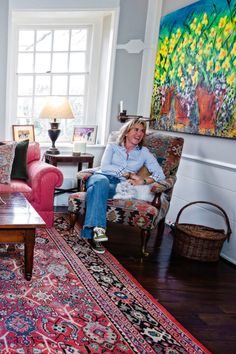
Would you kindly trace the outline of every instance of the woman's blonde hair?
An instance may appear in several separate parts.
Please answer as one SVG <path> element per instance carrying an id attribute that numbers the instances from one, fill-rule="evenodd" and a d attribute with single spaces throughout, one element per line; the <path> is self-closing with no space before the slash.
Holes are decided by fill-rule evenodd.
<path id="1" fill-rule="evenodd" d="M 120 130 L 117 139 L 117 143 L 120 145 L 126 141 L 126 136 L 128 132 L 132 129 L 134 125 L 139 124 L 143 126 L 144 132 L 144 136 L 143 138 L 138 145 L 141 147 L 143 146 L 145 134 L 146 134 L 147 126 L 146 121 L 145 121 L 141 118 L 135 118 L 131 120 L 130 120 L 123 125 Z"/>

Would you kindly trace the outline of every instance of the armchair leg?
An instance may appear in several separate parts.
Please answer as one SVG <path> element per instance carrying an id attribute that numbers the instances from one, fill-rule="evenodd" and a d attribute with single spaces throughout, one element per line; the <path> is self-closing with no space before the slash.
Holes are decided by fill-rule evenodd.
<path id="1" fill-rule="evenodd" d="M 149 256 L 149 252 L 147 252 L 146 247 L 147 249 L 147 244 L 150 237 L 150 230 L 148 230 L 142 229 L 141 232 L 141 252 L 142 256 L 146 257 Z"/>
<path id="2" fill-rule="evenodd" d="M 70 229 L 71 229 L 73 230 L 77 219 L 77 215 L 74 213 L 70 212 L 69 215 Z"/>
<path id="3" fill-rule="evenodd" d="M 165 226 L 165 218 L 164 218 L 160 220 L 157 227 L 157 238 L 161 238 L 164 232 Z"/>

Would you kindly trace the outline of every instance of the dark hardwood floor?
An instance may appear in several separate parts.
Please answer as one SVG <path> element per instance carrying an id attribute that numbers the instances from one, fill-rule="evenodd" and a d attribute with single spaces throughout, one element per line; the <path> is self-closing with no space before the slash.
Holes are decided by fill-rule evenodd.
<path id="1" fill-rule="evenodd" d="M 157 300 L 196 338 L 210 350 L 213 354 L 236 353 L 236 267 L 221 259 L 217 262 L 211 263 L 200 262 L 174 256 L 172 253 L 173 236 L 168 226 L 161 240 L 156 240 L 154 232 L 149 242 L 149 248 L 152 253 L 152 255 L 142 261 L 139 256 L 140 238 L 139 232 L 131 227 L 126 227 L 122 225 L 109 223 L 107 233 L 109 237 L 109 241 L 105 244 L 107 248 L 116 258 L 137 280 L 153 297 Z"/>
<path id="2" fill-rule="evenodd" d="M 109 240 L 106 247 L 152 296 L 162 304 L 182 325 L 214 354 L 220 354 L 227 353 L 232 354 L 236 352 L 236 267 L 221 259 L 215 263 L 194 261 L 181 257 L 177 257 L 172 254 L 172 249 L 173 237 L 170 228 L 166 227 L 165 233 L 161 240 L 155 240 L 155 233 L 152 233 L 150 241 L 150 249 L 153 254 L 141 262 L 139 256 L 139 232 L 133 228 L 115 224 L 109 224 L 108 231 Z"/>

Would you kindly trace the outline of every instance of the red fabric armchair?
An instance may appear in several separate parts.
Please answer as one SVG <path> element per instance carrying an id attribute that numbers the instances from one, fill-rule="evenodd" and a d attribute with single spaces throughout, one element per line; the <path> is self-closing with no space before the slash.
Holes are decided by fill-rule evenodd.
<path id="1" fill-rule="evenodd" d="M 51 227 L 53 225 L 54 211 L 54 190 L 62 184 L 63 180 L 63 174 L 58 168 L 48 164 L 41 160 L 40 146 L 38 142 L 29 143 L 27 154 L 27 170 L 28 178 L 26 181 L 18 179 L 12 179 L 10 184 L 0 184 L 0 193 L 19 192 L 23 193 L 27 199 L 46 223 L 47 227 Z"/>
<path id="2" fill-rule="evenodd" d="M 162 167 L 166 177 L 163 181 L 154 183 L 151 190 L 155 195 L 152 202 L 135 199 L 109 199 L 107 206 L 107 220 L 109 221 L 136 227 L 141 230 L 141 255 L 148 256 L 147 245 L 150 235 L 150 230 L 157 228 L 157 235 L 160 236 L 163 234 L 165 223 L 165 218 L 168 211 L 174 186 L 177 179 L 176 175 L 182 152 L 184 142 L 183 138 L 172 136 L 162 135 L 156 132 L 151 132 L 146 135 L 145 144 L 154 155 Z M 85 185 L 86 181 L 95 169 L 87 169 L 78 173 L 78 177 L 81 182 L 83 191 L 69 195 L 68 211 L 70 212 L 71 227 L 73 227 L 78 216 L 84 214 L 85 208 L 85 196 L 86 198 Z M 148 171 L 139 172 L 148 175 Z"/>

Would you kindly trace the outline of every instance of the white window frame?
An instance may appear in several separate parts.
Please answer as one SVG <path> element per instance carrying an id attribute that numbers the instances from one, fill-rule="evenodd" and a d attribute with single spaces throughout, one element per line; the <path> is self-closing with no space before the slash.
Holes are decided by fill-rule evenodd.
<path id="1" fill-rule="evenodd" d="M 89 25 L 93 27 L 92 42 L 93 46 L 90 63 L 90 72 L 88 84 L 88 96 L 89 102 L 85 102 L 85 117 L 84 124 L 95 124 L 99 126 L 98 133 L 99 138 L 98 142 L 103 144 L 108 133 L 111 107 L 112 87 L 113 76 L 114 74 L 115 49 L 118 25 L 118 9 L 114 10 L 98 11 L 64 12 L 33 12 L 25 11 L 21 12 L 17 11 L 12 13 L 12 18 L 11 25 L 9 29 L 9 39 L 7 85 L 6 114 L 6 136 L 11 139 L 11 125 L 15 124 L 17 88 L 16 81 L 17 80 L 16 69 L 17 32 L 19 28 L 27 28 L 39 29 L 43 27 L 52 26 L 64 28 L 67 26 Z M 102 45 L 103 25 L 103 17 L 109 15 L 112 19 L 113 32 L 112 44 L 109 49 L 110 59 L 109 81 L 105 84 L 106 92 L 106 97 L 103 96 L 99 101 L 99 93 L 101 87 L 100 68 L 100 62 Z M 104 101 L 101 105 L 101 99 Z M 101 113 L 105 115 L 101 117 Z"/>
<path id="2" fill-rule="evenodd" d="M 18 25 L 20 26 L 16 26 L 17 38 L 19 31 L 26 30 L 31 30 L 35 31 L 40 30 L 61 30 L 65 29 L 71 30 L 76 29 L 83 28 L 87 29 L 89 38 L 88 41 L 89 46 L 87 49 L 87 53 L 89 57 L 88 60 L 89 65 L 88 69 L 84 74 L 88 73 L 85 87 L 84 98 L 85 98 L 84 105 L 84 114 L 85 118 L 89 116 L 94 116 L 94 112 L 96 108 L 96 97 L 92 105 L 88 105 L 88 88 L 91 83 L 91 77 L 97 77 L 97 71 L 99 70 L 94 70 L 91 64 L 91 40 L 93 29 L 91 25 L 87 25 L 69 26 L 71 25 L 66 26 L 62 25 L 63 26 L 58 26 L 51 25 L 47 26 L 43 25 L 32 26 L 30 25 L 24 26 Z M 13 85 L 15 89 L 15 97 L 12 99 L 16 102 L 18 97 L 17 92 L 17 75 L 24 76 L 36 76 L 45 75 L 45 73 L 38 73 L 32 72 L 34 73 L 18 73 L 15 77 L 15 81 Z M 68 84 L 69 82 L 69 76 L 74 73 L 66 72 L 54 73 L 53 71 L 48 74 L 51 80 L 54 75 L 66 75 L 68 78 Z M 34 121 L 30 121 L 29 123 L 22 122 L 24 123 L 17 122 L 17 124 L 34 124 Z M 65 96 L 70 96 L 68 90 L 69 92 L 69 84 L 66 91 Z M 15 110 L 13 113 L 16 118 L 16 106 L 13 106 Z M 16 59 L 19 52 L 16 49 Z M 35 97 L 40 97 L 33 93 L 32 96 Z M 33 55 L 35 56 L 37 52 L 33 51 Z M 52 83 L 50 86 L 50 92 L 52 89 Z M 96 27 L 95 25 L 95 30 L 100 31 Z M 87 121 L 84 119 L 81 124 Z M 36 118 L 37 120 L 37 117 L 32 117 L 33 119 Z M 75 73 L 75 74 L 79 75 L 79 73 Z M 39 96 L 44 98 L 45 96 Z M 69 142 L 69 135 L 68 137 L 67 137 Z M 62 125 L 59 126 L 62 128 Z M 18 42 L 17 45 L 18 48 Z"/>

